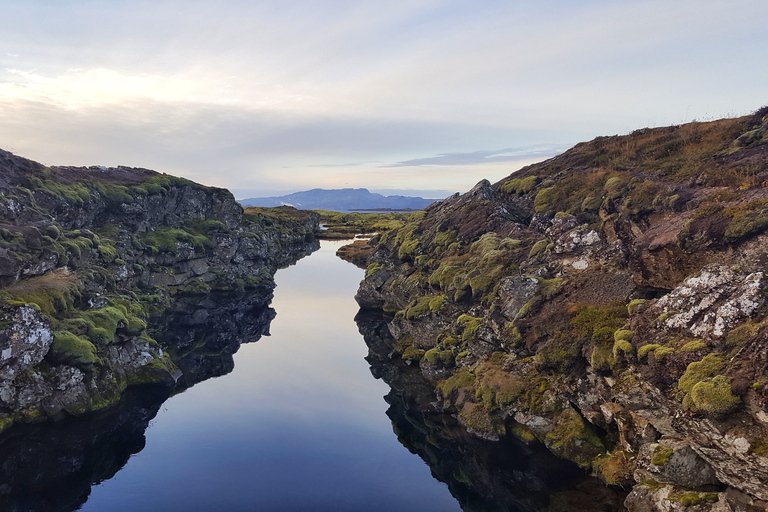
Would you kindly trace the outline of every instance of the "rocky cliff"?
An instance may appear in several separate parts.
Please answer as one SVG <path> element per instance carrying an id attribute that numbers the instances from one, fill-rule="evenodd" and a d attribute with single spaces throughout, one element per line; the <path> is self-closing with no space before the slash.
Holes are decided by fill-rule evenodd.
<path id="1" fill-rule="evenodd" d="M 318 215 L 289 209 L 241 209 L 230 193 L 145 169 L 47 167 L 0 150 L 0 427 L 99 409 L 116 402 L 128 386 L 147 383 L 190 385 L 201 379 L 194 376 L 226 373 L 240 340 L 260 337 L 273 313 L 267 307 L 274 285 L 273 272 L 317 247 L 313 234 L 318 225 Z"/>
<path id="2" fill-rule="evenodd" d="M 768 510 L 768 282 L 764 277 L 768 252 L 768 108 L 748 117 L 638 131 L 626 136 L 603 137 L 578 145 L 558 157 L 524 168 L 494 185 L 484 180 L 465 195 L 455 195 L 414 215 L 406 225 L 378 237 L 357 299 L 363 309 L 383 311 L 385 322 L 376 339 L 387 340 L 391 359 L 419 368 L 421 377 L 433 392 L 432 408 L 452 414 L 465 430 L 487 440 L 505 441 L 512 437 L 522 442 L 541 445 L 612 485 L 632 488 L 624 504 L 630 510 Z"/>

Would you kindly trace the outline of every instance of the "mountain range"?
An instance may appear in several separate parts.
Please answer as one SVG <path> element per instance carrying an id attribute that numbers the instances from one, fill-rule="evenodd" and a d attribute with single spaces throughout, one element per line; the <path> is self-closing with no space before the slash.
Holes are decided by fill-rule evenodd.
<path id="1" fill-rule="evenodd" d="M 318 188 L 310 190 L 298 192 L 282 196 L 243 199 L 239 201 L 242 206 L 252 206 L 271 207 L 287 205 L 302 209 L 315 209 L 339 211 L 374 210 L 420 210 L 437 200 L 397 195 L 389 196 L 371 192 L 364 188 L 322 189 Z"/>

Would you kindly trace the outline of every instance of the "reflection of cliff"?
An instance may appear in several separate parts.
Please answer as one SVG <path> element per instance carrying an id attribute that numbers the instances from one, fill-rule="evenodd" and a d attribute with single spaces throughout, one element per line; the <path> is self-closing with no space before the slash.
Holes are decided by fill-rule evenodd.
<path id="1" fill-rule="evenodd" d="M 575 465 L 556 457 L 541 446 L 525 444 L 508 436 L 496 442 L 469 435 L 454 417 L 436 406 L 433 387 L 424 379 L 418 367 L 406 365 L 401 359 L 388 357 L 394 345 L 383 321 L 375 315 L 360 314 L 356 320 L 369 348 L 369 361 L 373 375 L 382 378 L 392 389 L 385 399 L 391 405 L 387 412 L 399 441 L 412 452 L 419 455 L 429 466 L 434 477 L 448 485 L 450 491 L 466 512 L 479 511 L 624 511 L 622 503 L 627 493 L 607 488 L 599 480 L 589 477 Z"/>
<path id="2" fill-rule="evenodd" d="M 17 512 L 36 511 L 73 511 L 87 500 L 92 485 L 110 478 L 126 464 L 130 456 L 142 450 L 145 442 L 144 432 L 164 401 L 170 396 L 209 378 L 230 373 L 234 367 L 233 355 L 242 343 L 256 341 L 267 332 L 276 312 L 268 304 L 272 297 L 270 289 L 246 293 L 242 291 L 228 293 L 218 292 L 177 297 L 172 311 L 151 320 L 149 329 L 160 344 L 168 349 L 182 373 L 175 384 L 152 384 L 130 387 L 116 406 L 60 422 L 14 426 L 0 437 L 0 510 Z M 317 242 L 308 244 L 305 251 L 297 252 L 291 263 L 316 248 Z"/>
<path id="3" fill-rule="evenodd" d="M 29 511 L 53 512 L 74 510 L 87 500 L 92 485 L 110 478 L 125 465 L 131 455 L 142 450 L 145 442 L 144 433 L 149 423 L 156 415 L 162 402 L 168 397 L 169 389 L 154 385 L 129 390 L 118 406 L 83 417 L 70 419 L 60 423 L 18 427 L 6 432 L 0 441 L 0 510 L 16 512 Z"/>

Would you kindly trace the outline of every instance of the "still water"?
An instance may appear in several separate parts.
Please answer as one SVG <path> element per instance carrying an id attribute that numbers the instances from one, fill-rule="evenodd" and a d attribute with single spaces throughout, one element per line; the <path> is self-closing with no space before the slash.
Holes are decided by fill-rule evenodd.
<path id="1" fill-rule="evenodd" d="M 276 274 L 277 287 L 272 305 L 278 313 L 271 325 L 271 336 L 241 347 L 235 356 L 235 370 L 230 374 L 203 382 L 166 401 L 146 432 L 146 446 L 112 478 L 96 486 L 81 511 L 108 511 L 457 511 L 461 509 L 444 484 L 432 478 L 428 466 L 398 442 L 386 413 L 388 406 L 382 397 L 390 390 L 386 384 L 372 377 L 365 357 L 369 352 L 353 320 L 358 308 L 353 298 L 364 272 L 334 255 L 341 242 L 323 242 L 320 250 Z"/>

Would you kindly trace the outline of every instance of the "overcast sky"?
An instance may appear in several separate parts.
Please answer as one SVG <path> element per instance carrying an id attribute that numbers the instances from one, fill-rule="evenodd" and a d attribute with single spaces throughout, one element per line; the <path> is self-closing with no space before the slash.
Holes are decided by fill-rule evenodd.
<path id="1" fill-rule="evenodd" d="M 146 167 L 231 189 L 241 198 L 291 192 L 313 188 L 363 187 L 434 196 L 465 190 L 484 177 L 495 181 L 526 164 L 552 155 L 580 141 L 640 128 L 747 114 L 768 103 L 768 0 L 458 1 L 424 0 L 393 1 L 97 0 L 0 1 L 0 148 L 51 165 L 124 165 Z"/>

